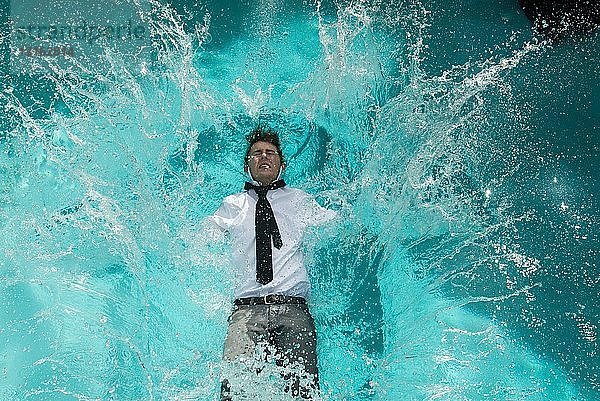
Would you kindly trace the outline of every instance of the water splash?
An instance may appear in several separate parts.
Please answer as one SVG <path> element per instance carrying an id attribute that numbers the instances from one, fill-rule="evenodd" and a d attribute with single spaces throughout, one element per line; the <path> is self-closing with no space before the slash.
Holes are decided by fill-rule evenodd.
<path id="1" fill-rule="evenodd" d="M 289 160 L 288 181 L 314 192 L 325 205 L 339 209 L 346 219 L 332 232 L 311 232 L 307 251 L 312 264 L 313 302 L 319 333 L 322 381 L 325 399 L 577 399 L 584 398 L 561 369 L 566 362 L 554 353 L 547 358 L 535 352 L 535 341 L 547 328 L 546 315 L 538 313 L 540 289 L 548 283 L 546 262 L 523 243 L 520 233 L 539 218 L 532 208 L 520 208 L 521 170 L 544 154 L 527 142 L 528 111 L 520 109 L 512 76 L 550 50 L 548 44 L 522 32 L 497 45 L 494 55 L 450 67 L 434 75 L 427 73 L 427 31 L 436 21 L 420 2 L 404 2 L 402 7 L 390 7 L 383 2 L 325 3 L 286 5 L 264 2 L 255 9 L 227 10 L 243 25 L 239 36 L 218 25 L 219 11 L 209 7 L 189 16 L 157 1 L 133 3 L 152 32 L 151 56 L 128 57 L 107 45 L 97 65 L 71 56 L 61 62 L 39 59 L 23 78 L 30 90 L 17 85 L 0 93 L 15 123 L 2 139 L 1 267 L 6 351 L 2 352 L 5 398 L 48 399 L 213 399 L 218 387 L 221 350 L 232 287 L 225 243 L 203 238 L 200 220 L 216 208 L 222 196 L 240 190 L 244 133 L 259 120 L 281 129 Z M 596 348 L 596 326 L 583 312 L 590 304 L 581 299 L 581 310 L 570 315 L 584 341 Z M 593 347 L 579 367 L 593 371 Z"/>

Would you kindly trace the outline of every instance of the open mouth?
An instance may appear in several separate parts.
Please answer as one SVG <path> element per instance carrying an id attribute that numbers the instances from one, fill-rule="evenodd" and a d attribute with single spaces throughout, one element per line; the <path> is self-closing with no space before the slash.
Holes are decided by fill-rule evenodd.
<path id="1" fill-rule="evenodd" d="M 273 167 L 270 164 L 265 162 L 266 163 L 262 163 L 258 165 L 259 169 L 270 169 Z"/>

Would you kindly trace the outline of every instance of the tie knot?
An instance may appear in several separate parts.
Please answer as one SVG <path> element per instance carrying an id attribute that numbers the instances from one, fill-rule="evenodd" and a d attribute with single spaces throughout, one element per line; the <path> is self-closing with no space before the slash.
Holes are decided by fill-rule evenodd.
<path id="1" fill-rule="evenodd" d="M 267 186 L 261 186 L 259 187 L 255 187 L 254 189 L 259 197 L 264 198 L 266 198 L 267 193 L 271 188 Z"/>

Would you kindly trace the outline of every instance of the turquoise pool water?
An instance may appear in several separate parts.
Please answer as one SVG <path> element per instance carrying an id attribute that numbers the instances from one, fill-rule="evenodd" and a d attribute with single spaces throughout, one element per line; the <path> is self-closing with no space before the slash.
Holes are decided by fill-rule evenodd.
<path id="1" fill-rule="evenodd" d="M 336 227 L 311 233 L 306 245 L 313 285 L 311 304 L 317 321 L 323 394 L 325 400 L 600 400 L 598 344 L 599 304 L 598 236 L 600 141 L 600 43 L 597 33 L 550 44 L 534 34 L 516 2 L 433 1 L 263 2 L 192 2 L 167 6 L 157 2 L 131 2 L 148 34 L 125 49 L 106 40 L 96 43 L 97 56 L 66 52 L 61 58 L 27 55 L 25 66 L 9 28 L 5 29 L 0 154 L 0 390 L 1 400 L 216 400 L 222 346 L 231 299 L 232 280 L 226 244 L 206 242 L 198 226 L 226 195 L 241 190 L 244 135 L 260 120 L 281 131 L 289 164 L 286 181 L 315 194 L 323 205 L 339 210 L 344 217 Z"/>

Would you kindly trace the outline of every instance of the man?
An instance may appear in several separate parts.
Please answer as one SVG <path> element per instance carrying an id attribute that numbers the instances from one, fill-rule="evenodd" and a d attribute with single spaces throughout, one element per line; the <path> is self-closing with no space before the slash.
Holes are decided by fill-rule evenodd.
<path id="1" fill-rule="evenodd" d="M 308 193 L 288 187 L 280 177 L 286 166 L 277 133 L 259 126 L 247 137 L 248 143 L 245 160 L 245 170 L 251 180 L 245 184 L 244 192 L 226 197 L 217 211 L 208 220 L 229 234 L 237 277 L 234 306 L 229 322 L 228 332 L 224 347 L 224 360 L 241 366 L 239 370 L 260 371 L 255 362 L 274 359 L 286 383 L 285 391 L 309 400 L 319 388 L 316 348 L 316 335 L 314 322 L 306 303 L 310 286 L 302 252 L 302 240 L 307 228 L 333 219 L 337 213 L 323 208 Z M 226 379 L 222 382 L 221 400 L 235 400 L 237 394 L 244 395 L 244 389 L 237 389 Z"/>

